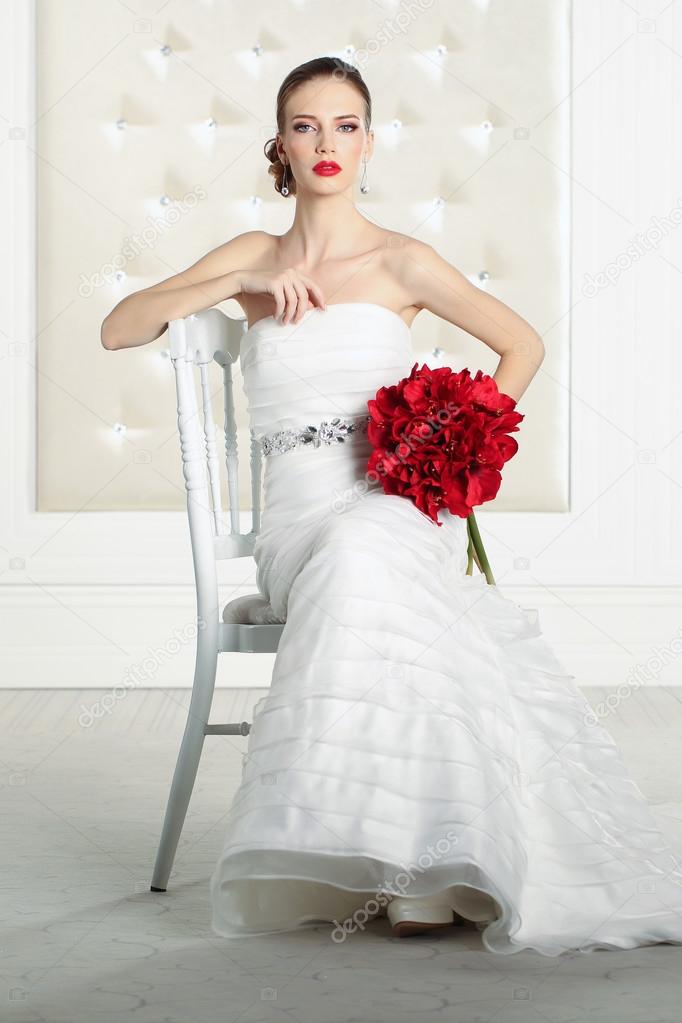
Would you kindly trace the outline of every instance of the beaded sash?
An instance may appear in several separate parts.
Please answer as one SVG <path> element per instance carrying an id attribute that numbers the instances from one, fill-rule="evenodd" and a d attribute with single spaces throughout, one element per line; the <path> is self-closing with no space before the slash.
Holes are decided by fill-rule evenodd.
<path id="1" fill-rule="evenodd" d="M 322 443 L 328 445 L 346 441 L 351 436 L 355 434 L 366 434 L 369 416 L 365 415 L 347 418 L 337 417 L 331 420 L 323 420 L 317 425 L 307 425 L 301 428 L 290 428 L 277 431 L 264 435 L 261 442 L 263 456 L 279 454 L 298 447 L 307 446 L 319 447 Z"/>

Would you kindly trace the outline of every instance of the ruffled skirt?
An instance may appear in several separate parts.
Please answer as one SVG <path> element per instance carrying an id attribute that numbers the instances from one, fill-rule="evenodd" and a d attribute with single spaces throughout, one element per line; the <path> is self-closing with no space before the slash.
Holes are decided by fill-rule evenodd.
<path id="1" fill-rule="evenodd" d="M 478 573 L 466 576 L 467 521 L 446 513 L 439 528 L 406 499 L 358 484 L 369 449 L 360 438 L 352 447 L 292 451 L 266 461 L 264 518 L 255 550 L 259 590 L 269 599 L 275 619 L 286 621 L 268 693 L 256 704 L 240 784 L 230 807 L 224 845 L 211 880 L 212 928 L 219 936 L 240 937 L 329 924 L 333 940 L 343 940 L 384 914 L 390 896 L 440 895 L 462 916 L 476 922 L 487 950 L 507 954 L 530 948 L 551 957 L 568 950 L 621 949 L 666 941 L 682 945 L 682 873 L 639 787 L 630 776 L 618 748 L 526 612 Z"/>

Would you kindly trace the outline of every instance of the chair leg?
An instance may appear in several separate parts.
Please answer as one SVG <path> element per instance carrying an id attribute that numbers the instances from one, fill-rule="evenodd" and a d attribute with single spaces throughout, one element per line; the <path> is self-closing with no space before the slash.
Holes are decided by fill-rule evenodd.
<path id="1" fill-rule="evenodd" d="M 216 622 L 215 627 L 209 626 L 197 636 L 197 651 L 194 680 L 187 720 L 174 772 L 152 878 L 151 891 L 162 892 L 166 890 L 196 777 L 212 702 L 217 668 L 218 646 L 218 626 Z"/>

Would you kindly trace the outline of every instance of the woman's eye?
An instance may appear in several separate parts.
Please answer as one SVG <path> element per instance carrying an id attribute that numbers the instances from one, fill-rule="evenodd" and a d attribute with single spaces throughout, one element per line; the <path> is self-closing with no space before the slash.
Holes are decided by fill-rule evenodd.
<path id="1" fill-rule="evenodd" d="M 300 123 L 295 126 L 295 130 L 299 132 L 299 129 L 305 128 L 312 127 L 312 125 L 305 123 Z M 338 126 L 345 128 L 351 128 L 351 133 L 357 129 L 357 126 L 353 124 L 348 123 Z"/>

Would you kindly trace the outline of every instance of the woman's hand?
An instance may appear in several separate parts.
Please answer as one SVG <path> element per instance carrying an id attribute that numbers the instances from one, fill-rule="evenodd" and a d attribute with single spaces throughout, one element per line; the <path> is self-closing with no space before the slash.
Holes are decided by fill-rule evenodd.
<path id="1" fill-rule="evenodd" d="M 318 284 L 309 276 L 294 268 L 288 268 L 282 271 L 266 271 L 244 270 L 239 271 L 240 289 L 242 293 L 271 295 L 275 302 L 275 319 L 281 319 L 282 324 L 291 322 L 298 323 L 308 309 L 315 306 L 326 310 L 326 305 L 323 293 Z"/>

